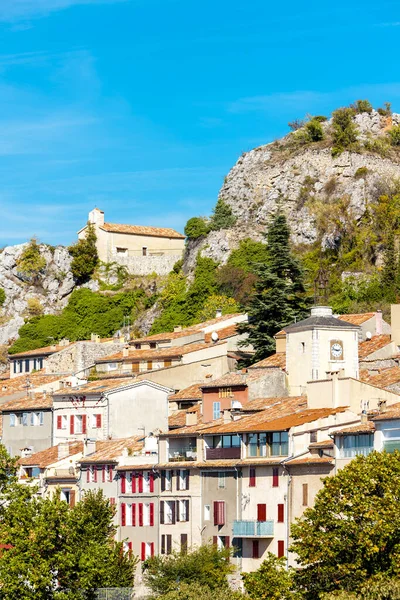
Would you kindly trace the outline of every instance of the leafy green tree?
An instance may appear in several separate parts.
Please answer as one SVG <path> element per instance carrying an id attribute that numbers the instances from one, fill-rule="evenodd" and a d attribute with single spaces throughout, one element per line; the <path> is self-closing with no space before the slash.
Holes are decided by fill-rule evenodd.
<path id="1" fill-rule="evenodd" d="M 36 238 L 33 237 L 23 251 L 16 261 L 18 272 L 29 280 L 36 281 L 43 272 L 43 271 L 46 266 L 46 261 L 40 250 L 40 246 Z"/>
<path id="2" fill-rule="evenodd" d="M 187 221 L 186 226 L 185 224 L 184 232 L 187 238 L 192 239 L 196 239 L 203 236 L 207 235 L 209 229 L 204 219 L 200 217 L 193 217 Z"/>
<path id="3" fill-rule="evenodd" d="M 216 590 L 217 589 L 211 589 L 207 586 L 196 583 L 180 583 L 178 589 L 168 592 L 167 593 L 156 597 L 160 600 L 245 600 L 246 597 L 240 592 L 234 591 L 224 588 Z"/>
<path id="4" fill-rule="evenodd" d="M 333 112 L 332 121 L 332 131 L 333 143 L 332 154 L 337 155 L 347 149 L 356 149 L 358 131 L 354 123 L 353 124 L 354 109 L 350 108 L 340 108 Z"/>
<path id="5" fill-rule="evenodd" d="M 400 146 L 400 125 L 394 125 L 389 131 L 389 135 L 390 141 L 393 146 Z"/>
<path id="6" fill-rule="evenodd" d="M 197 315 L 199 322 L 208 320 L 214 318 L 216 314 L 217 309 L 221 310 L 223 315 L 235 313 L 239 312 L 239 307 L 237 302 L 232 298 L 223 295 L 219 295 L 215 294 L 207 298 L 207 299 L 204 305 Z"/>
<path id="7" fill-rule="evenodd" d="M 73 258 L 71 265 L 71 270 L 75 279 L 79 283 L 83 283 L 89 280 L 91 276 L 92 276 L 99 261 L 96 243 L 97 238 L 93 224 L 88 222 L 86 232 L 85 238 L 80 239 L 74 244 L 68 248 L 69 252 Z"/>
<path id="8" fill-rule="evenodd" d="M 255 274 L 245 271 L 239 267 L 234 267 L 228 264 L 221 267 L 217 272 L 217 282 L 220 293 L 226 296 L 234 298 L 241 307 L 247 306 L 254 291 L 255 283 L 257 279 Z"/>
<path id="9" fill-rule="evenodd" d="M 366 457 L 358 456 L 334 476 L 325 478 L 323 487 L 316 496 L 314 507 L 306 510 L 302 518 L 292 525 L 291 533 L 294 541 L 290 550 L 296 553 L 300 567 L 295 576 L 296 584 L 306 599 L 318 598 L 320 593 L 341 590 L 348 592 L 357 592 L 367 580 L 378 575 L 387 578 L 400 577 L 400 452 L 391 454 L 384 452 L 374 452 Z"/>
<path id="10" fill-rule="evenodd" d="M 306 316 L 309 302 L 305 294 L 304 279 L 302 270 L 299 262 L 291 252 L 290 243 L 290 231 L 286 218 L 281 212 L 276 212 L 268 228 L 267 234 L 268 250 L 268 264 L 259 265 L 256 270 L 257 280 L 254 293 L 247 308 L 250 322 L 239 324 L 238 329 L 239 333 L 248 333 L 248 343 L 252 344 L 255 350 L 254 362 L 261 360 L 272 354 L 275 350 L 275 341 L 273 336 L 283 327 L 297 319 Z"/>
<path id="11" fill-rule="evenodd" d="M 228 229 L 234 226 L 237 220 L 237 219 L 233 214 L 230 206 L 221 198 L 219 198 L 213 212 L 210 223 L 210 229 L 215 230 Z"/>
<path id="12" fill-rule="evenodd" d="M 370 114 L 372 112 L 373 108 L 372 104 L 367 100 L 358 100 L 350 107 L 352 108 L 358 113 L 368 113 Z"/>
<path id="13" fill-rule="evenodd" d="M 255 600 L 294 600 L 298 597 L 293 590 L 293 569 L 286 570 L 286 562 L 284 558 L 278 558 L 269 551 L 266 558 L 257 570 L 249 573 L 242 573 L 245 589 L 249 597 Z"/>
<path id="14" fill-rule="evenodd" d="M 5 302 L 6 298 L 5 290 L 4 289 L 0 287 L 0 306 L 3 306 L 4 302 Z"/>
<path id="15" fill-rule="evenodd" d="M 381 283 L 385 297 L 395 302 L 396 291 L 396 287 L 398 276 L 398 263 L 396 254 L 394 233 L 392 229 L 389 233 L 385 250 L 383 268 L 381 274 Z"/>
<path id="16" fill-rule="evenodd" d="M 156 596 L 179 590 L 181 584 L 195 584 L 211 590 L 215 593 L 220 590 L 229 590 L 227 576 L 234 571 L 228 559 L 231 555 L 232 549 L 219 549 L 214 545 L 204 545 L 185 554 L 176 552 L 169 555 L 158 555 L 147 560 L 144 564 L 144 578 L 146 583 Z"/>
<path id="17" fill-rule="evenodd" d="M 262 242 L 252 240 L 251 238 L 246 238 L 241 240 L 237 249 L 233 250 L 229 256 L 227 263 L 231 267 L 240 268 L 245 273 L 253 273 L 259 263 L 265 263 L 268 259 L 268 248 L 266 244 Z"/>
<path id="18" fill-rule="evenodd" d="M 324 132 L 320 121 L 314 118 L 309 121 L 305 124 L 305 129 L 310 141 L 314 142 L 321 141 L 324 137 Z"/>

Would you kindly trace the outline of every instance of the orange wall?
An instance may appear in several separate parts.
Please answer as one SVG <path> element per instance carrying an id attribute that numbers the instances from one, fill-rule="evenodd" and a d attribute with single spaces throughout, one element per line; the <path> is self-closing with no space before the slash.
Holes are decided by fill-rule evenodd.
<path id="1" fill-rule="evenodd" d="M 231 404 L 232 400 L 238 400 L 243 406 L 248 402 L 248 388 L 243 386 L 239 388 L 232 387 L 232 396 L 223 398 L 219 396 L 219 388 L 214 388 L 203 391 L 203 418 L 205 423 L 213 420 L 213 402 L 221 402 L 221 411 L 231 408 Z"/>

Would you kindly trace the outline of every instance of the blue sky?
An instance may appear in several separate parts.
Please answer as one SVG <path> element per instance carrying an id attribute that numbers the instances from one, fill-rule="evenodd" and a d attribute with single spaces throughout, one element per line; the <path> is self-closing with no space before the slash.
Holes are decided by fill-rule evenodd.
<path id="1" fill-rule="evenodd" d="M 19 243 L 34 235 L 44 242 L 70 244 L 86 220 L 88 211 L 96 205 L 105 210 L 107 221 L 167 226 L 181 230 L 189 216 L 210 214 L 226 173 L 242 152 L 286 134 L 288 121 L 308 113 L 328 114 L 335 108 L 360 98 L 368 98 L 376 106 L 390 100 L 394 110 L 400 111 L 400 75 L 398 67 L 400 12 L 399 1 L 344 1 L 272 2 L 265 0 L 98 0 L 0 0 L 0 246 Z"/>

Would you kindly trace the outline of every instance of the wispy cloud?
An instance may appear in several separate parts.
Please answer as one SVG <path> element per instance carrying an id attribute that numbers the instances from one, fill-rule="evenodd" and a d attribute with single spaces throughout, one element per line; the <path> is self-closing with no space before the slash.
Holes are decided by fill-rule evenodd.
<path id="1" fill-rule="evenodd" d="M 0 21 L 7 22 L 17 21 L 20 19 L 27 19 L 47 16 L 53 12 L 80 5 L 96 5 L 118 3 L 127 1 L 129 0 L 2 0 L 0 4 Z"/>

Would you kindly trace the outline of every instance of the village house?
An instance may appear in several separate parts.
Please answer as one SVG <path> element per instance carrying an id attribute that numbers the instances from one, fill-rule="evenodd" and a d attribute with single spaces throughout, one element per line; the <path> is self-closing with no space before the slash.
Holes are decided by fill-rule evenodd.
<path id="1" fill-rule="evenodd" d="M 107 223 L 104 219 L 104 212 L 95 207 L 88 215 L 88 223 L 93 225 L 97 238 L 96 243 L 99 259 L 105 263 L 115 262 L 126 267 L 132 274 L 144 275 L 154 273 L 164 275 L 170 272 L 176 262 L 182 258 L 185 244 L 185 236 L 170 228 L 164 228 L 134 225 Z M 78 233 L 78 239 L 84 239 L 86 235 L 87 224 Z"/>

